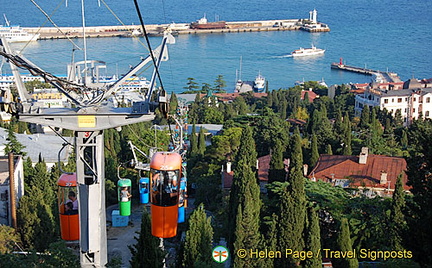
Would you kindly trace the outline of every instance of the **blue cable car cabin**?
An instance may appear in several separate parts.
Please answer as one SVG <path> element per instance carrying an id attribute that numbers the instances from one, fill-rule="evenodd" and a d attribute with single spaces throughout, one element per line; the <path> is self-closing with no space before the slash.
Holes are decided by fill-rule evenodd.
<path id="1" fill-rule="evenodd" d="M 185 207 L 187 207 L 187 199 L 186 201 L 187 193 L 187 181 L 186 177 L 182 177 L 180 181 L 180 193 L 179 198 L 178 217 L 178 223 L 182 223 L 185 222 Z"/>
<path id="2" fill-rule="evenodd" d="M 144 177 L 139 180 L 139 186 L 140 202 L 141 204 L 145 204 L 149 203 L 149 198 L 150 194 L 149 187 L 149 183 L 150 181 L 148 177 Z"/>

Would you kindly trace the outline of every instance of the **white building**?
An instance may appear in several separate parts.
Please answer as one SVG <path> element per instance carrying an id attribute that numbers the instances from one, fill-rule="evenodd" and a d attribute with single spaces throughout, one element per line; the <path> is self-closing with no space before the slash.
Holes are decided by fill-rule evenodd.
<path id="1" fill-rule="evenodd" d="M 362 110 L 365 105 L 372 107 L 379 106 L 381 110 L 387 109 L 394 117 L 398 109 L 404 121 L 404 125 L 409 125 L 413 120 L 417 119 L 421 116 L 424 118 L 432 118 L 432 88 L 428 88 L 414 87 L 412 81 L 408 81 L 402 90 L 395 90 L 377 89 L 367 88 L 363 94 L 356 95 L 355 100 L 355 109 L 356 115 L 360 115 Z"/>

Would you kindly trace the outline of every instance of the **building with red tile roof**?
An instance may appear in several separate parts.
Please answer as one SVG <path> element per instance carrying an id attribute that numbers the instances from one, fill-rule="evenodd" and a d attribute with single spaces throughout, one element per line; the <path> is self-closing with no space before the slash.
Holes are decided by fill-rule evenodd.
<path id="1" fill-rule="evenodd" d="M 407 181 L 407 176 L 405 173 L 407 166 L 405 159 L 400 157 L 394 157 L 379 155 L 368 154 L 368 150 L 365 146 L 359 156 L 335 155 L 321 155 L 317 164 L 307 177 L 313 180 L 320 180 L 331 183 L 345 188 L 350 187 L 350 188 L 367 189 L 372 190 L 373 193 L 381 196 L 392 195 L 395 187 L 395 183 L 399 174 L 403 174 L 403 178 L 404 189 L 407 191 L 411 188 L 406 185 Z"/>

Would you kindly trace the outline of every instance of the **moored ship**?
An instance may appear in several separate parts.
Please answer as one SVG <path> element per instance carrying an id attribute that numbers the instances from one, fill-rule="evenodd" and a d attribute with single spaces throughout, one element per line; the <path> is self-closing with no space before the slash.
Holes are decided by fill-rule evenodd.
<path id="1" fill-rule="evenodd" d="M 10 25 L 10 23 L 7 19 L 5 15 L 4 17 L 6 22 L 6 25 L 0 25 L 0 38 L 3 37 L 9 42 L 24 42 L 35 41 L 39 38 L 40 34 L 30 34 L 23 30 L 20 26 Z"/>
<path id="2" fill-rule="evenodd" d="M 193 22 L 190 24 L 190 28 L 195 29 L 221 29 L 226 28 L 226 22 L 224 21 L 208 22 L 208 21 L 205 15 L 203 15 L 205 16 L 195 22 Z"/>

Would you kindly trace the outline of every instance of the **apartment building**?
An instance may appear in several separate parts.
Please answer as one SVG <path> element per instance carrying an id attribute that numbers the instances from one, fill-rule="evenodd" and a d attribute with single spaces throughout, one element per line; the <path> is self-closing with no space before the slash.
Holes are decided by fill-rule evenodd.
<path id="1" fill-rule="evenodd" d="M 372 107 L 378 106 L 381 110 L 385 109 L 394 115 L 399 111 L 404 121 L 404 125 L 410 125 L 413 120 L 417 119 L 421 116 L 424 118 L 432 118 L 432 87 L 426 87 L 415 79 L 410 79 L 404 83 L 403 89 L 383 88 L 370 86 L 366 88 L 363 94 L 356 95 L 355 100 L 355 111 L 356 115 L 360 115 L 362 110 L 365 105 Z"/>

